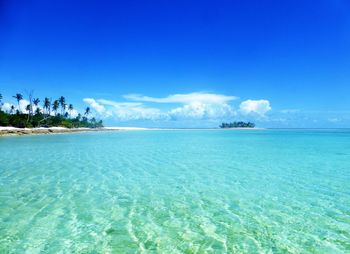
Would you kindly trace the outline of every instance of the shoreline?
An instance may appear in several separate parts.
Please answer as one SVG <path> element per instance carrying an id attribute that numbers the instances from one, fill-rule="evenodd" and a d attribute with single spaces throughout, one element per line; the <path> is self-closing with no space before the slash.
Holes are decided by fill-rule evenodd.
<path id="1" fill-rule="evenodd" d="M 91 128 L 74 128 L 56 127 L 52 127 L 44 128 L 46 127 L 32 128 L 27 128 L 5 127 L 0 127 L 0 136 L 16 136 L 27 135 L 50 134 L 74 133 L 84 132 L 105 131 L 138 131 L 143 130 L 141 131 L 152 130 L 223 130 L 227 131 L 236 130 L 264 130 L 264 128 L 232 128 L 228 129 L 212 128 L 181 128 L 152 128 L 130 127 L 113 127 Z"/>
<path id="2" fill-rule="evenodd" d="M 96 129 L 90 128 L 72 128 L 56 127 L 42 128 L 44 127 L 36 128 L 26 128 L 6 127 L 0 127 L 0 137 L 3 136 L 15 136 L 28 135 L 49 134 L 71 133 L 79 132 L 94 131 L 101 131 L 101 128 L 94 128 Z"/>

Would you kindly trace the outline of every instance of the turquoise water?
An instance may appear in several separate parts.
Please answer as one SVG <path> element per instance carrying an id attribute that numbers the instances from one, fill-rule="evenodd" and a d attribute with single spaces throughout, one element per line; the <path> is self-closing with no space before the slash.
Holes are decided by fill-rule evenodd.
<path id="1" fill-rule="evenodd" d="M 44 135 L 0 138 L 0 253 L 326 253 L 350 253 L 350 130 L 318 130 L 204 131 L 180 131 L 149 131 L 105 132 L 53 135 Z"/>

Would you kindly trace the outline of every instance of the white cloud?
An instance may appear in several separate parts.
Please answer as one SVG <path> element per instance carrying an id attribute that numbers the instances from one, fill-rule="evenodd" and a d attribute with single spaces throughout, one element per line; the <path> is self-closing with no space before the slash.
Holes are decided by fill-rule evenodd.
<path id="1" fill-rule="evenodd" d="M 79 112 L 75 109 L 74 109 L 70 111 L 68 111 L 70 115 L 70 118 L 74 118 L 78 116 Z"/>
<path id="2" fill-rule="evenodd" d="M 221 104 L 210 104 L 198 102 L 193 102 L 179 107 L 164 111 L 160 109 L 146 106 L 142 103 L 117 102 L 101 99 L 96 100 L 89 98 L 83 100 L 90 105 L 93 110 L 94 108 L 100 116 L 105 118 L 110 117 L 123 121 L 134 120 L 170 120 L 168 119 L 176 120 L 184 118 L 189 119 L 215 119 L 224 117 L 235 116 L 235 111 L 231 106 L 225 103 Z"/>
<path id="3" fill-rule="evenodd" d="M 248 100 L 241 103 L 239 111 L 235 110 L 233 106 L 228 103 L 238 97 L 219 94 L 203 93 L 190 93 L 188 94 L 175 94 L 162 98 L 158 98 L 134 94 L 125 95 L 124 98 L 133 101 L 119 102 L 103 99 L 86 98 L 83 100 L 93 108 L 99 116 L 105 118 L 112 117 L 118 120 L 124 121 L 135 120 L 179 120 L 184 119 L 191 120 L 207 120 L 232 119 L 239 113 L 245 114 L 254 113 L 261 117 L 272 108 L 267 100 Z M 148 102 L 163 104 L 184 104 L 175 108 L 163 107 L 150 107 L 145 104 Z"/>
<path id="4" fill-rule="evenodd" d="M 135 120 L 153 120 L 161 118 L 164 118 L 164 116 L 159 109 L 155 108 L 146 107 L 141 103 L 117 102 L 109 100 L 101 99 L 97 100 L 90 98 L 85 98 L 84 101 L 92 107 L 100 116 L 105 118 L 110 117 L 114 117 L 114 118 L 122 121 Z"/>
<path id="5" fill-rule="evenodd" d="M 197 102 L 192 102 L 192 103 L 173 109 L 168 112 L 168 115 L 173 119 L 185 118 L 200 119 L 211 119 L 224 118 L 228 117 L 233 116 L 236 114 L 233 108 L 229 105 L 225 103 L 226 104 L 208 104 Z"/>
<path id="6" fill-rule="evenodd" d="M 100 100 L 96 100 L 100 103 L 106 105 L 114 106 L 119 107 L 119 106 L 123 107 L 124 106 L 126 107 L 131 106 L 129 107 L 136 106 L 142 106 L 143 104 L 144 103 L 132 102 L 117 102 L 109 100 L 102 99 L 98 99 Z"/>
<path id="7" fill-rule="evenodd" d="M 6 112 L 10 112 L 11 110 L 11 106 L 12 106 L 14 105 L 6 102 L 2 105 L 1 109 L 2 107 L 2 111 L 3 110 Z"/>
<path id="8" fill-rule="evenodd" d="M 181 94 L 177 94 L 166 96 L 168 97 L 158 98 L 152 97 L 135 94 L 124 95 L 124 99 L 125 98 L 129 100 L 143 102 L 166 103 L 176 103 L 189 104 L 195 102 L 214 104 L 226 103 L 233 100 L 237 99 L 239 97 L 233 96 L 228 96 L 220 94 L 207 93 L 201 92 L 193 92 L 195 93 Z"/>
<path id="9" fill-rule="evenodd" d="M 226 117 L 234 115 L 234 109 L 227 103 L 238 98 L 235 96 L 230 96 L 219 94 L 200 92 L 193 92 L 195 93 L 181 94 L 175 94 L 167 96 L 162 98 L 158 98 L 134 94 L 125 95 L 124 98 L 129 100 L 136 101 L 136 103 L 144 102 L 161 103 L 173 104 L 174 103 L 184 104 L 183 106 L 171 109 L 163 114 L 169 118 L 175 120 L 184 118 L 193 119 L 204 119 L 219 118 Z"/>
<path id="10" fill-rule="evenodd" d="M 260 115 L 258 116 L 263 116 L 269 111 L 272 109 L 268 100 L 249 100 L 251 99 L 244 101 L 240 104 L 240 110 L 243 114 L 247 114 L 254 113 Z"/>
<path id="11" fill-rule="evenodd" d="M 19 107 L 17 103 L 15 104 L 10 103 L 6 102 L 3 104 L 2 109 L 7 112 L 10 112 L 11 110 L 11 106 L 14 106 L 14 114 L 18 109 L 21 113 L 26 114 L 30 113 L 26 110 L 27 106 L 31 103 L 27 100 L 25 99 L 21 99 L 19 103 Z M 38 105 L 39 106 L 35 106 L 33 103 L 32 105 L 32 109 L 34 114 L 38 107 L 40 110 L 40 112 L 43 112 L 42 108 Z"/>
<path id="12" fill-rule="evenodd" d="M 28 111 L 26 109 L 27 105 L 31 103 L 30 102 L 24 99 L 22 99 L 19 103 L 19 110 L 17 106 L 16 110 L 17 109 L 21 112 L 25 114 L 28 114 Z"/>
<path id="13" fill-rule="evenodd" d="M 27 112 L 26 108 L 30 103 L 28 100 L 24 99 L 23 99 L 19 101 L 19 107 L 18 104 L 13 104 L 6 102 L 3 104 L 2 109 L 7 112 L 10 112 L 11 110 L 11 106 L 14 106 L 14 111 L 20 110 L 19 111 L 24 114 L 28 114 L 28 110 Z M 42 108 L 39 106 L 35 106 L 33 103 L 32 106 L 33 112 L 34 112 L 39 108 L 42 113 Z"/>
<path id="14" fill-rule="evenodd" d="M 162 114 L 160 110 L 155 108 L 151 108 L 136 106 L 115 106 L 113 110 L 112 111 L 114 117 L 122 121 L 137 120 L 155 120 L 164 118 L 166 116 Z"/>
<path id="15" fill-rule="evenodd" d="M 90 107 L 94 109 L 96 111 L 101 114 L 105 113 L 106 110 L 104 106 L 100 104 L 92 98 L 84 98 L 83 101 L 90 105 Z"/>

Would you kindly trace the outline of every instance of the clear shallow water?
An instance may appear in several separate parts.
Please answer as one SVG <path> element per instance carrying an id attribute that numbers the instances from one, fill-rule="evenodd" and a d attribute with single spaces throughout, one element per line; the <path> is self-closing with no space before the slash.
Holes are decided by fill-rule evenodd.
<path id="1" fill-rule="evenodd" d="M 51 135 L 0 138 L 0 253 L 107 253 L 153 253 L 350 253 L 350 131 L 340 130 L 286 131 L 273 130 L 269 131 L 156 131 L 112 132 Z"/>

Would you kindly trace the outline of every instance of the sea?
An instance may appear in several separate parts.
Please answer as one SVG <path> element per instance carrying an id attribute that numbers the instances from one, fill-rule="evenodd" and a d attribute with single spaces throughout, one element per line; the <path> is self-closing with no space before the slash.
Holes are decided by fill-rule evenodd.
<path id="1" fill-rule="evenodd" d="M 148 130 L 87 132 L 69 134 L 36 135 L 0 137 L 0 253 L 311 253 L 324 254 L 350 253 L 350 129 L 273 129 L 269 130 Z"/>

